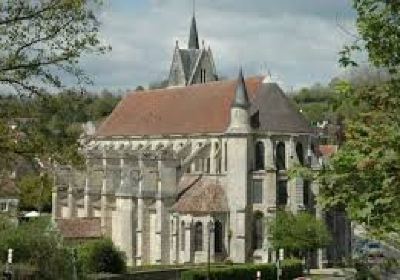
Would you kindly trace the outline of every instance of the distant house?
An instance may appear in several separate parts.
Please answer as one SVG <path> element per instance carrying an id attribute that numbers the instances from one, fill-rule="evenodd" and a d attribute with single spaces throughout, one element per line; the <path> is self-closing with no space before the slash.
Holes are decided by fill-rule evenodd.
<path id="1" fill-rule="evenodd" d="M 19 201 L 19 191 L 15 184 L 14 180 L 10 178 L 3 178 L 5 179 L 0 179 L 0 214 L 2 215 L 6 214 L 8 216 L 17 218 L 17 213 Z"/>

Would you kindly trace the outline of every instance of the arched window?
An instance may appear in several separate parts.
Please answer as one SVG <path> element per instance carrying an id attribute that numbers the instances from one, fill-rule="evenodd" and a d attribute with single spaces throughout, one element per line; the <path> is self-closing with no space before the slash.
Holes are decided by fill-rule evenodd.
<path id="1" fill-rule="evenodd" d="M 183 221 L 181 222 L 180 235 L 180 243 L 181 251 L 184 251 L 185 249 L 185 222 Z"/>
<path id="2" fill-rule="evenodd" d="M 286 160 L 285 145 L 283 142 L 279 142 L 277 146 L 276 147 L 276 166 L 277 170 L 285 170 L 286 168 Z"/>
<path id="3" fill-rule="evenodd" d="M 215 253 L 222 253 L 223 245 L 223 228 L 222 223 L 218 220 L 217 220 L 214 225 L 214 234 L 215 238 L 214 245 Z"/>
<path id="4" fill-rule="evenodd" d="M 262 249 L 263 242 L 264 236 L 264 228 L 263 230 L 264 217 L 262 213 L 260 212 L 255 212 L 253 216 L 253 230 L 252 228 L 253 234 L 253 248 L 254 250 L 258 249 Z"/>
<path id="5" fill-rule="evenodd" d="M 304 152 L 302 143 L 298 142 L 296 145 L 296 153 L 298 160 L 301 165 L 304 165 Z"/>
<path id="6" fill-rule="evenodd" d="M 201 222 L 197 222 L 195 223 L 194 234 L 194 250 L 197 251 L 203 251 L 203 226 Z"/>
<path id="7" fill-rule="evenodd" d="M 287 188 L 287 181 L 283 180 L 279 180 L 281 181 L 278 181 L 277 186 L 278 190 L 277 191 L 277 205 L 280 206 L 286 206 L 288 197 Z"/>
<path id="8" fill-rule="evenodd" d="M 264 162 L 265 156 L 265 151 L 263 142 L 259 141 L 256 143 L 255 150 L 255 170 L 264 170 L 265 168 Z"/>

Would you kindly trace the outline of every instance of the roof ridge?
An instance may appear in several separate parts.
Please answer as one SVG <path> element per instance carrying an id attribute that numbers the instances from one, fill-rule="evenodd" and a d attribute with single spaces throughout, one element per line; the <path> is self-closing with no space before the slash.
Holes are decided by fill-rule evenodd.
<path id="1" fill-rule="evenodd" d="M 238 81 L 235 79 L 228 79 L 230 80 L 226 80 L 210 81 L 206 83 L 194 84 L 193 84 L 185 86 L 173 86 L 164 88 L 150 89 L 143 90 L 139 91 L 134 90 L 127 92 L 126 96 L 124 98 L 129 96 L 133 94 L 139 94 L 139 95 L 143 94 L 147 94 L 153 92 L 157 92 L 180 89 L 178 90 L 184 89 L 200 87 L 204 87 L 205 86 L 219 84 L 217 83 L 223 84 L 227 84 L 232 83 Z M 256 79 L 260 79 L 264 77 L 265 76 L 259 75 L 255 75 L 253 76 L 249 76 L 243 81 L 247 82 L 249 80 Z"/>

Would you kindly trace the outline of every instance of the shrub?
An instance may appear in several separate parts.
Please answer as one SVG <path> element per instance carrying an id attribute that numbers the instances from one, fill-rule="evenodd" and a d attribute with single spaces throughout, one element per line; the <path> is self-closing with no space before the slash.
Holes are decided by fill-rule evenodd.
<path id="1" fill-rule="evenodd" d="M 261 271 L 262 278 L 260 279 L 267 280 L 276 280 L 276 266 L 273 264 L 253 264 L 249 265 L 245 264 L 243 265 L 235 265 L 230 267 L 220 268 L 212 268 L 210 271 L 210 280 L 251 280 L 255 279 L 257 271 Z M 303 275 L 303 269 L 301 261 L 295 260 L 287 260 L 283 262 L 281 267 L 283 272 L 281 279 L 283 280 L 286 279 L 290 280 Z M 191 270 L 182 272 L 181 277 L 182 280 L 205 280 L 207 275 L 207 271 L 203 269 L 201 270 Z"/>
<path id="2" fill-rule="evenodd" d="M 74 266 L 81 280 L 79 264 L 74 261 L 71 252 L 62 246 L 61 239 L 51 228 L 50 220 L 46 217 L 43 217 L 27 222 L 20 224 L 22 225 L 9 227 L 0 230 L 0 263 L 6 263 L 8 247 L 13 249 L 13 262 L 22 264 L 22 266 L 33 267 L 38 278 L 42 280 L 62 279 L 66 280 L 73 279 L 73 272 Z"/>
<path id="3" fill-rule="evenodd" d="M 82 263 L 83 269 L 86 273 L 97 273 L 101 272 L 114 273 L 122 273 L 126 271 L 125 255 L 120 251 L 116 248 L 110 239 L 100 239 L 102 240 L 91 241 L 81 245 L 78 248 L 78 260 Z"/>

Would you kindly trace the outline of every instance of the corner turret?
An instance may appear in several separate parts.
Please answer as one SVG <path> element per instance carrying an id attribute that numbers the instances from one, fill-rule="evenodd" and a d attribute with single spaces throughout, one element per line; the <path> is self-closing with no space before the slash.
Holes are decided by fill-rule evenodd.
<path id="1" fill-rule="evenodd" d="M 232 101 L 230 112 L 230 123 L 227 132 L 230 133 L 248 133 L 251 131 L 250 120 L 250 116 L 249 112 L 250 104 L 248 95 L 244 79 L 243 73 L 241 68 L 240 68 L 235 94 Z"/>

